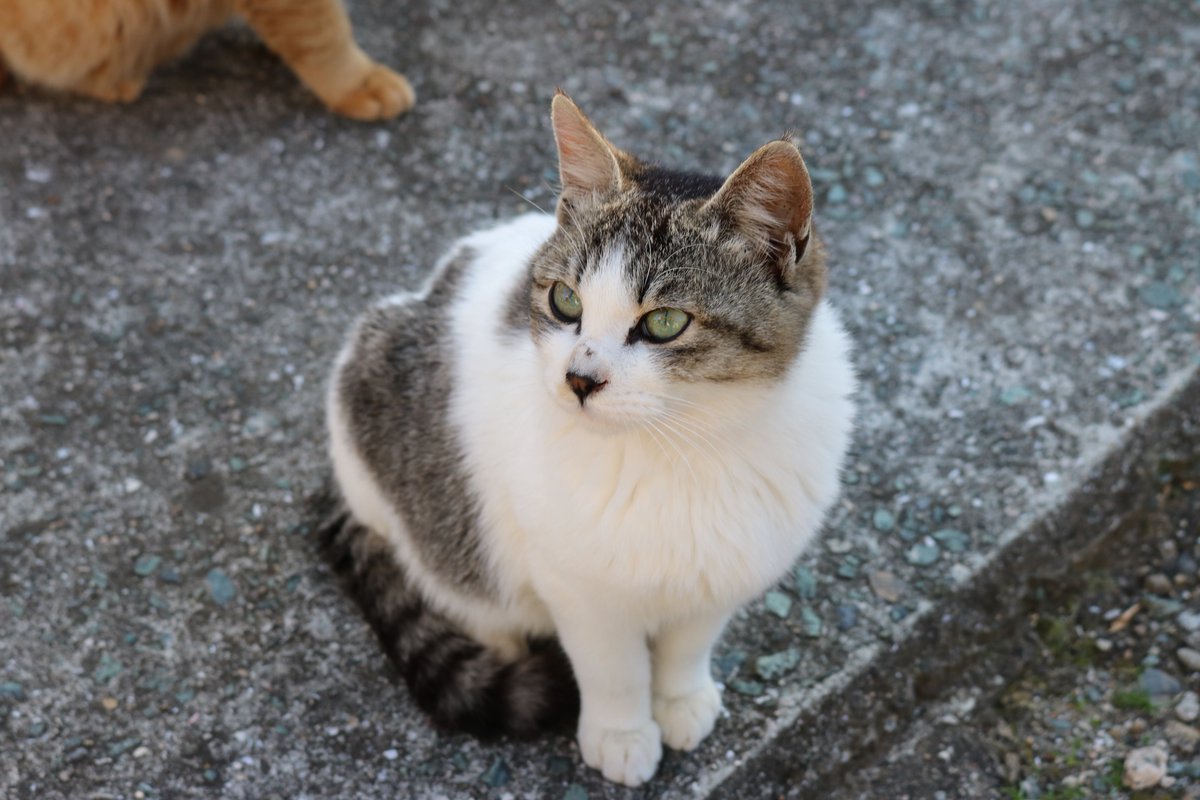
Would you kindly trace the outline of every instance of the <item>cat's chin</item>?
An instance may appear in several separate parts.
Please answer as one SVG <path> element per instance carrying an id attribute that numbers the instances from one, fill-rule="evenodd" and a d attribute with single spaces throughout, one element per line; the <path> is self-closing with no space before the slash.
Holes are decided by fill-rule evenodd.
<path id="1" fill-rule="evenodd" d="M 617 435 L 643 429 L 647 426 L 643 416 L 623 410 L 611 408 L 602 403 L 588 402 L 582 406 L 572 397 L 569 402 L 564 401 L 562 405 L 565 412 L 576 419 L 577 423 L 590 430 L 600 434 Z"/>
<path id="2" fill-rule="evenodd" d="M 625 414 L 612 412 L 600 407 L 586 407 L 580 408 L 576 407 L 575 411 L 584 425 L 598 433 L 617 435 L 638 429 L 645 426 L 638 418 Z"/>

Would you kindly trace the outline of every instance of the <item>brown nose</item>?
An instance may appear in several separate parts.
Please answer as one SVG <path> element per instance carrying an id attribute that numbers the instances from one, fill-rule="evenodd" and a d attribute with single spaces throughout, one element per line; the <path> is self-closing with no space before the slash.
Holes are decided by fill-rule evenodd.
<path id="1" fill-rule="evenodd" d="M 597 382 L 593 377 L 572 372 L 566 373 L 566 381 L 579 400 L 581 407 L 589 395 L 605 386 L 607 381 Z"/>

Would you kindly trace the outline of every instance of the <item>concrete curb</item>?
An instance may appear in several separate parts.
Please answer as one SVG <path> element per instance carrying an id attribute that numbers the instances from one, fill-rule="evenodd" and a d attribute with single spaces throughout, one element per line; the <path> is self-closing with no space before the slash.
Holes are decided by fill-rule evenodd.
<path id="1" fill-rule="evenodd" d="M 896 647 L 881 649 L 869 663 L 855 666 L 839 685 L 828 685 L 787 724 L 719 782 L 708 795 L 715 800 L 741 800 L 824 797 L 857 764 L 881 752 L 902 737 L 914 718 L 960 689 L 1003 684 L 1020 666 L 1009 655 L 1033 594 L 1064 579 L 1155 496 L 1161 471 L 1156 467 L 1163 453 L 1200 453 L 1200 368 L 1184 375 L 1157 405 L 1147 408 L 1116 445 L 1103 455 L 1062 503 L 1022 530 L 962 587 L 939 598 L 914 621 L 909 637 Z"/>

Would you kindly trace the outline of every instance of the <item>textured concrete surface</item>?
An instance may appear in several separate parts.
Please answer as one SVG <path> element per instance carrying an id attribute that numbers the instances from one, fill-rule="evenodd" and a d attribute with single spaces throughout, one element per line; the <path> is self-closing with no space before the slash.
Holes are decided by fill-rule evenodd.
<path id="1" fill-rule="evenodd" d="M 206 40 L 188 59 L 159 73 L 136 106 L 116 108 L 29 91 L 0 93 L 0 795 L 15 797 L 339 797 L 556 798 L 813 796 L 866 750 L 887 746 L 918 704 L 948 688 L 981 637 L 1013 614 L 1004 587 L 1089 541 L 1128 493 L 1146 489 L 1128 464 L 1188 428 L 1165 424 L 1163 415 L 1197 407 L 1200 234 L 1200 5 L 1194 2 L 920 2 L 887 9 L 862 0 L 699 2 L 676 6 L 359 0 L 350 6 L 365 49 L 409 74 L 421 99 L 413 116 L 370 127 L 333 119 L 248 34 L 234 29 Z M 496 746 L 435 734 L 413 710 L 361 622 L 310 551 L 301 500 L 321 476 L 320 384 L 345 327 L 370 296 L 417 283 L 451 237 L 527 207 L 513 192 L 548 205 L 554 168 L 546 105 L 555 85 L 564 86 L 618 144 L 678 166 L 723 170 L 786 127 L 797 131 L 818 188 L 818 222 L 832 249 L 831 296 L 853 328 L 863 380 L 862 419 L 843 498 L 823 543 L 773 595 L 736 618 L 718 659 L 729 715 L 697 753 L 668 756 L 656 781 L 638 792 L 608 787 L 581 765 L 567 737 Z"/>

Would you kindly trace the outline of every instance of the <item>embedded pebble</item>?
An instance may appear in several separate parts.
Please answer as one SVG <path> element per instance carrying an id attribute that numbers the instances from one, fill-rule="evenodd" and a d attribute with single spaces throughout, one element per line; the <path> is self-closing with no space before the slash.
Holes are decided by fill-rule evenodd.
<path id="1" fill-rule="evenodd" d="M 930 566 L 938 560 L 940 553 L 938 546 L 930 542 L 922 542 L 913 546 L 906 554 L 906 560 L 910 563 L 917 566 Z"/>
<path id="2" fill-rule="evenodd" d="M 801 615 L 803 623 L 805 635 L 811 638 L 817 638 L 821 636 L 823 626 L 821 619 L 811 607 L 806 606 L 801 609 Z"/>
<path id="3" fill-rule="evenodd" d="M 1168 754 L 1158 744 L 1153 746 L 1138 748 L 1130 752 L 1126 757 L 1124 764 L 1123 782 L 1126 787 L 1134 790 L 1147 789 L 1158 785 L 1166 775 Z"/>
<path id="4" fill-rule="evenodd" d="M 763 679 L 772 680 L 782 676 L 796 667 L 800 660 L 801 654 L 799 648 L 790 648 L 783 651 L 759 657 L 756 661 L 756 671 Z"/>
<path id="5" fill-rule="evenodd" d="M 497 758 L 485 772 L 481 775 L 480 780 L 492 787 L 498 787 L 507 783 L 511 779 L 511 774 L 508 766 L 506 762 L 503 758 Z"/>
<path id="6" fill-rule="evenodd" d="M 1179 625 L 1189 632 L 1194 632 L 1200 629 L 1200 612 L 1184 611 L 1179 614 L 1177 620 Z"/>
<path id="7" fill-rule="evenodd" d="M 1156 668 L 1149 668 L 1144 671 L 1139 680 L 1140 685 L 1144 691 L 1152 697 L 1160 698 L 1177 694 L 1182 690 L 1182 686 L 1176 678 Z"/>
<path id="8" fill-rule="evenodd" d="M 1168 577 L 1160 573 L 1155 573 L 1145 577 L 1145 586 L 1147 590 L 1157 595 L 1168 595 L 1172 593 L 1172 583 Z"/>
<path id="9" fill-rule="evenodd" d="M 1176 653 L 1177 658 L 1189 671 L 1200 671 L 1200 651 L 1187 647 L 1182 647 Z"/>
<path id="10" fill-rule="evenodd" d="M 1175 707 L 1175 713 L 1178 718 L 1186 722 L 1191 722 L 1196 720 L 1200 715 L 1200 698 L 1195 691 L 1186 691 L 1183 695 Z"/>
<path id="11" fill-rule="evenodd" d="M 25 699 L 25 695 L 23 686 L 17 682 L 8 681 L 0 683 L 0 697 L 5 697 L 20 701 Z"/>
<path id="12" fill-rule="evenodd" d="M 891 603 L 897 602 L 905 593 L 907 588 L 903 581 L 898 578 L 892 573 L 885 570 L 879 570 L 868 573 L 868 582 L 873 593 L 882 600 Z"/>
<path id="13" fill-rule="evenodd" d="M 222 606 L 227 604 L 235 597 L 236 591 L 231 579 L 219 568 L 214 568 L 207 573 L 206 580 L 213 600 Z"/>
<path id="14" fill-rule="evenodd" d="M 1177 720 L 1167 720 L 1165 727 L 1165 737 L 1174 750 L 1189 753 L 1194 752 L 1198 743 L 1200 743 L 1200 730 Z"/>
<path id="15" fill-rule="evenodd" d="M 151 554 L 146 554 L 139 557 L 134 565 L 134 570 L 135 574 L 141 577 L 147 577 L 154 573 L 161 562 L 161 557 Z"/>
<path id="16" fill-rule="evenodd" d="M 853 628 L 857 624 L 858 610 L 856 606 L 848 604 L 843 604 L 835 607 L 836 623 L 837 630 L 845 632 Z"/>
<path id="17" fill-rule="evenodd" d="M 950 552 L 961 552 L 965 550 L 969 543 L 969 538 L 967 534 L 961 531 L 954 529 L 943 529 L 933 533 L 933 538 Z"/>
<path id="18" fill-rule="evenodd" d="M 758 681 L 742 679 L 735 679 L 729 684 L 732 689 L 740 694 L 748 696 L 755 697 L 762 695 L 766 688 Z"/>
<path id="19" fill-rule="evenodd" d="M 589 795 L 586 789 L 582 786 L 578 784 L 571 784 L 567 789 L 563 796 L 562 800 L 589 800 Z"/>
<path id="20" fill-rule="evenodd" d="M 1015 405 L 1025 401 L 1032 397 L 1032 393 L 1024 387 L 1020 386 L 1013 386 L 1002 391 L 999 397 L 1001 403 L 1007 405 Z"/>
<path id="21" fill-rule="evenodd" d="M 764 606 L 768 612 L 782 619 L 788 617 L 792 604 L 791 598 L 785 593 L 778 591 L 769 591 L 764 598 Z"/>
<path id="22" fill-rule="evenodd" d="M 796 568 L 795 573 L 795 581 L 796 591 L 802 599 L 809 600 L 815 598 L 817 591 L 817 582 L 815 576 L 809 568 L 801 566 Z"/>

